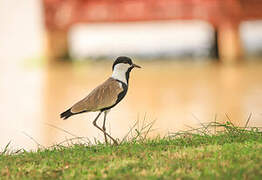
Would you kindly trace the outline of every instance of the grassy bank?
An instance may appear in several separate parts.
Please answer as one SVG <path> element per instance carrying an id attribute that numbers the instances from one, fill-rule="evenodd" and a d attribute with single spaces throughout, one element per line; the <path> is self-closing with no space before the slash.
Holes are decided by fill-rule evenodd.
<path id="1" fill-rule="evenodd" d="M 125 142 L 118 146 L 111 146 L 102 144 L 98 144 L 94 146 L 79 145 L 73 145 L 69 147 L 56 146 L 50 149 L 43 149 L 36 152 L 24 152 L 8 155 L 5 153 L 0 154 L 0 175 L 1 179 L 104 179 L 173 179 L 177 178 L 184 179 L 262 179 L 262 135 L 258 129 L 237 128 L 228 123 L 219 126 L 224 130 L 215 134 L 206 134 L 207 127 L 204 127 L 196 133 L 189 132 L 177 133 L 165 138 L 147 139 L 135 139 Z"/>

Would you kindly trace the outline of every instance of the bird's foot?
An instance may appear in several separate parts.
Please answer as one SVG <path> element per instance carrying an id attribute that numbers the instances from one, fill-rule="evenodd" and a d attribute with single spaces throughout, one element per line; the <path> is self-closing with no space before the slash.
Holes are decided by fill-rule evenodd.
<path id="1" fill-rule="evenodd" d="M 114 139 L 113 141 L 114 143 L 112 144 L 118 146 L 120 144 L 117 142 L 118 141 Z"/>

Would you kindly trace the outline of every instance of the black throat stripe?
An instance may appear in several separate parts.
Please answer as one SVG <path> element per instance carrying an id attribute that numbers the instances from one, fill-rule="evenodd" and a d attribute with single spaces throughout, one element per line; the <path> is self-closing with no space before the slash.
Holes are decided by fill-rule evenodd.
<path id="1" fill-rule="evenodd" d="M 126 80 L 128 85 L 129 81 L 130 73 L 133 68 L 134 67 L 130 67 L 127 71 L 125 75 L 126 75 Z"/>

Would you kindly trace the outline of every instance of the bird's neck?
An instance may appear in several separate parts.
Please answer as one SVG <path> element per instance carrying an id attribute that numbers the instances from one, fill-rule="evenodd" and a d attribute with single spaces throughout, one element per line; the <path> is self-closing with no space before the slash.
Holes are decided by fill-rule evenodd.
<path id="1" fill-rule="evenodd" d="M 125 71 L 121 70 L 116 70 L 118 69 L 114 70 L 111 77 L 124 83 L 127 85 L 128 85 L 129 77 L 130 70 Z"/>

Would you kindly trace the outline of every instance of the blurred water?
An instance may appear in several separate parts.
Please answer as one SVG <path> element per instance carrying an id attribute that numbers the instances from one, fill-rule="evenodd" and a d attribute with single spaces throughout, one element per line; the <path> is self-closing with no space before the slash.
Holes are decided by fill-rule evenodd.
<path id="1" fill-rule="evenodd" d="M 165 135 L 169 132 L 188 129 L 187 125 L 194 127 L 198 126 L 201 122 L 213 121 L 216 114 L 218 121 L 226 121 L 225 112 L 236 125 L 244 125 L 249 113 L 254 113 L 249 125 L 256 126 L 262 126 L 261 116 L 262 98 L 262 63 L 239 64 L 235 66 L 227 66 L 214 63 L 203 63 L 197 64 L 188 62 L 180 63 L 176 61 L 165 61 L 143 62 L 135 61 L 144 68 L 132 71 L 129 90 L 126 98 L 110 112 L 108 117 L 107 126 L 113 137 L 122 138 L 137 119 L 142 120 L 146 114 L 147 123 L 156 120 L 154 128 L 158 129 L 151 135 L 161 134 Z M 68 134 L 47 124 L 50 124 L 62 128 L 78 136 L 84 136 L 91 139 L 96 138 L 103 140 L 103 135 L 91 124 L 97 113 L 86 113 L 75 116 L 65 121 L 59 118 L 60 113 L 85 96 L 95 87 L 111 75 L 111 62 L 100 62 L 98 63 L 76 64 L 60 64 L 49 67 L 13 66 L 8 69 L 2 68 L 0 72 L 0 86 L 1 92 L 0 97 L 1 101 L 0 106 L 1 121 L 0 132 L 0 145 L 2 149 L 10 141 L 13 148 L 35 149 L 36 145 L 28 136 L 33 138 L 42 145 L 48 146 L 73 137 Z"/>

